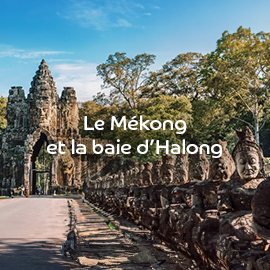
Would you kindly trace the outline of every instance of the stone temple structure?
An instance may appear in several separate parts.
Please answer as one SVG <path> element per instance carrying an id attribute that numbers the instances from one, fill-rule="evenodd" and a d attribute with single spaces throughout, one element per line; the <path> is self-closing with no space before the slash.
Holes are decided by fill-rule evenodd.
<path id="1" fill-rule="evenodd" d="M 62 188 L 70 186 L 77 187 L 81 186 L 81 155 L 72 155 L 69 150 L 71 146 L 72 139 L 75 139 L 77 142 L 81 140 L 78 129 L 79 115 L 78 107 L 75 90 L 71 87 L 65 87 L 60 97 L 58 96 L 54 81 L 52 76 L 45 61 L 43 59 L 33 79 L 27 98 L 22 87 L 12 87 L 9 91 L 7 107 L 7 127 L 2 133 L 0 141 L 0 194 L 7 194 L 10 188 L 17 188 L 24 186 L 29 190 L 30 194 L 34 194 L 36 189 L 36 179 L 38 173 L 42 173 L 35 168 L 36 160 L 42 147 L 52 143 L 56 144 L 60 141 L 66 145 L 65 151 L 64 155 L 57 154 L 53 155 L 49 155 L 49 165 L 45 172 L 49 175 L 50 190 Z"/>

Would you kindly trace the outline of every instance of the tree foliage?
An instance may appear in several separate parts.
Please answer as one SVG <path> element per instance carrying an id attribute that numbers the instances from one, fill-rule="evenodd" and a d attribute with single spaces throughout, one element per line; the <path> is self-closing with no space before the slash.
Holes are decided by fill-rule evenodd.
<path id="1" fill-rule="evenodd" d="M 269 93 L 270 49 L 270 34 L 262 32 L 256 34 L 252 33 L 250 29 L 239 27 L 236 33 L 231 34 L 226 31 L 222 34 L 222 38 L 217 41 L 217 49 L 209 55 L 207 63 L 204 70 L 204 82 L 207 87 L 207 90 L 210 97 L 217 100 L 222 105 L 228 107 L 232 111 L 245 111 L 251 114 L 253 119 L 253 123 L 237 118 L 241 121 L 252 126 L 255 132 L 256 139 L 259 144 L 259 123 L 263 121 L 267 120 L 269 112 Z"/>
<path id="2" fill-rule="evenodd" d="M 0 99 L 0 134 L 3 128 L 4 129 L 7 125 L 6 112 L 7 100 L 8 102 L 7 98 L 1 96 Z"/>
<path id="3" fill-rule="evenodd" d="M 156 96 L 162 94 L 166 94 L 180 96 L 186 96 L 192 100 L 198 99 L 202 97 L 203 93 L 203 87 L 200 82 L 201 80 L 201 70 L 203 66 L 204 59 L 203 55 L 199 53 L 189 52 L 190 53 L 180 54 L 170 61 L 164 64 L 161 69 L 155 72 L 151 72 L 149 77 L 147 81 L 147 87 L 143 90 L 143 95 L 151 97 L 152 96 Z"/>
<path id="4" fill-rule="evenodd" d="M 102 78 L 103 82 L 102 88 L 108 88 L 111 90 L 110 95 L 110 99 L 114 101 L 114 103 L 126 103 L 130 109 L 136 109 L 140 100 L 140 94 L 145 86 L 146 72 L 149 66 L 154 63 L 155 56 L 150 54 L 141 54 L 137 55 L 133 58 L 128 58 L 125 53 L 116 52 L 114 55 L 110 55 L 105 63 L 101 64 L 97 67 L 97 74 Z"/>
<path id="5" fill-rule="evenodd" d="M 140 161 L 153 160 L 158 158 L 155 154 L 155 145 L 151 146 L 147 154 L 142 156 L 135 151 L 138 145 L 145 142 L 145 140 L 159 140 L 161 144 L 164 144 L 166 140 L 170 140 L 170 143 L 180 143 L 185 136 L 177 135 L 175 130 L 165 129 L 167 130 L 124 130 L 123 127 L 117 128 L 113 130 L 110 129 L 111 121 L 111 117 L 115 116 L 119 121 L 122 116 L 126 116 L 128 123 L 132 117 L 136 116 L 136 120 L 139 120 L 139 116 L 142 115 L 144 120 L 160 120 L 161 122 L 165 120 L 171 120 L 174 122 L 177 120 L 185 120 L 188 126 L 192 126 L 191 104 L 188 98 L 182 97 L 165 96 L 161 95 L 161 96 L 149 99 L 141 100 L 136 110 L 130 110 L 129 108 L 125 107 L 118 108 L 114 106 L 108 106 L 95 111 L 91 111 L 87 114 L 91 122 L 101 118 L 105 123 L 103 131 L 93 130 L 95 131 L 81 131 L 84 136 L 90 136 L 90 137 L 103 139 L 115 144 L 119 143 L 117 140 L 120 140 L 120 145 L 121 144 L 127 143 L 131 145 L 132 149 L 130 156 L 136 156 Z M 85 112 L 81 111 L 82 116 Z"/>

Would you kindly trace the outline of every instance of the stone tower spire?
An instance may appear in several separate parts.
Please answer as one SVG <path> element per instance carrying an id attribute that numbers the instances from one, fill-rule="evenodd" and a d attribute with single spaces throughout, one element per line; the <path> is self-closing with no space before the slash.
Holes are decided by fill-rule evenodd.
<path id="1" fill-rule="evenodd" d="M 29 93 L 28 98 L 30 110 L 30 125 L 34 129 L 39 127 L 48 130 L 52 127 L 56 125 L 57 117 L 57 103 L 58 99 L 57 90 L 55 86 L 55 83 L 46 63 L 44 59 L 43 59 L 31 83 L 31 87 Z"/>
<path id="2" fill-rule="evenodd" d="M 44 59 L 43 59 L 40 64 L 35 76 L 34 76 L 32 81 L 31 83 L 30 94 L 35 92 L 36 91 L 40 92 L 41 91 L 48 90 L 46 91 L 50 90 L 52 95 L 57 95 L 57 90 L 55 86 L 55 83 L 52 76 L 51 77 L 51 73 Z"/>

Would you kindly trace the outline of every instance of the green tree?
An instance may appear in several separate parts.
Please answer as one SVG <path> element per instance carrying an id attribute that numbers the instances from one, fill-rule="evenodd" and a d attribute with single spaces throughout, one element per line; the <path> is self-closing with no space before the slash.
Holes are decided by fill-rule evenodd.
<path id="1" fill-rule="evenodd" d="M 197 99 L 202 98 L 204 88 L 201 83 L 201 70 L 203 66 L 204 60 L 204 56 L 199 53 L 190 52 L 188 53 L 180 54 L 170 61 L 164 64 L 161 69 L 155 72 L 150 72 L 150 75 L 147 81 L 147 87 L 143 90 L 143 95 L 149 97 L 153 96 L 157 96 L 161 94 L 166 94 L 180 96 L 187 96 L 191 101 Z"/>
<path id="2" fill-rule="evenodd" d="M 192 124 L 192 115 L 191 117 L 192 107 L 188 98 L 183 96 L 181 97 L 176 97 L 168 95 L 161 95 L 154 98 L 141 100 L 137 109 L 138 110 L 120 110 L 115 115 L 119 120 L 123 115 L 127 116 L 127 122 L 134 116 L 138 116 L 135 118 L 139 120 L 139 115 L 142 115 L 144 120 L 158 120 L 162 122 L 166 120 L 172 120 L 172 122 L 179 120 L 185 120 L 188 129 Z M 183 135 L 176 134 L 176 130 L 171 130 L 168 128 L 165 130 L 128 130 L 130 129 L 125 130 L 122 128 L 118 128 L 112 131 L 108 130 L 103 137 L 112 142 L 117 144 L 117 139 L 121 139 L 121 144 L 126 143 L 130 144 L 132 147 L 132 151 L 131 156 L 135 156 L 141 161 L 154 160 L 158 158 L 155 152 L 156 148 L 155 143 L 150 147 L 148 153 L 144 155 L 140 155 L 135 151 L 138 145 L 145 142 L 145 140 L 159 140 L 161 144 L 165 144 L 166 139 L 170 141 L 170 144 L 175 143 L 181 144 L 182 139 L 187 137 Z"/>
<path id="3" fill-rule="evenodd" d="M 88 137 L 98 139 L 102 139 L 112 141 L 115 136 L 115 131 L 111 131 L 111 117 L 114 115 L 118 117 L 125 115 L 127 111 L 125 107 L 121 108 L 113 104 L 109 105 L 107 101 L 104 102 L 104 98 L 103 94 L 99 93 L 94 100 L 81 103 L 79 110 L 79 126 L 80 134 L 84 137 Z M 98 129 L 90 130 L 84 130 L 84 117 L 87 116 L 87 127 L 94 127 L 95 122 L 98 120 L 103 120 L 104 122 L 103 130 L 96 130 Z"/>
<path id="4" fill-rule="evenodd" d="M 227 30 L 223 33 L 221 38 L 217 42 L 217 49 L 209 55 L 207 61 L 205 68 L 202 72 L 204 76 L 204 82 L 207 87 L 207 93 L 211 98 L 216 100 L 224 107 L 236 112 L 234 118 L 251 126 L 255 133 L 256 140 L 259 144 L 259 135 L 260 129 L 268 118 L 269 112 L 269 93 L 270 49 L 270 34 L 262 32 L 256 34 L 252 33 L 250 29 L 239 27 L 236 33 L 230 34 Z M 246 113 L 246 119 L 238 117 L 237 114 L 241 116 Z M 248 113 L 252 118 L 252 122 L 249 120 Z"/>
<path id="5" fill-rule="evenodd" d="M 188 128 L 186 136 L 188 141 L 199 144 L 213 142 L 220 138 L 224 139 L 227 132 L 231 130 L 231 126 L 227 124 L 231 121 L 232 110 L 227 110 L 218 100 L 211 98 L 203 81 L 204 77 L 204 73 L 207 56 L 199 53 L 190 52 L 188 53 L 180 54 L 170 61 L 167 62 L 159 71 L 150 73 L 147 86 L 143 93 L 144 97 L 152 98 L 159 95 L 183 97 L 187 97 L 191 103 L 192 107 L 192 112 L 193 124 Z"/>
<path id="6" fill-rule="evenodd" d="M 139 120 L 139 116 L 142 115 L 144 120 L 158 120 L 162 121 L 167 120 L 172 120 L 173 123 L 177 120 L 182 120 L 186 121 L 188 128 L 192 125 L 191 104 L 188 98 L 183 96 L 182 97 L 178 97 L 167 95 L 161 95 L 161 96 L 149 99 L 142 99 L 139 104 L 136 110 L 133 110 L 127 107 L 123 106 L 119 108 L 113 105 L 109 106 L 103 106 L 97 105 L 97 107 L 93 106 L 94 101 L 82 103 L 83 107 L 88 109 L 80 108 L 81 122 L 83 121 L 83 116 L 87 115 L 89 119 L 89 125 L 93 125 L 95 121 L 99 119 L 105 121 L 104 130 L 100 131 L 96 130 L 92 131 L 83 131 L 83 123 L 80 124 L 82 136 L 88 136 L 95 138 L 106 140 L 109 143 L 117 144 L 119 138 L 121 145 L 126 143 L 130 144 L 132 148 L 129 156 L 134 157 L 134 156 L 141 161 L 152 160 L 158 159 L 155 153 L 155 145 L 151 146 L 147 154 L 143 155 L 138 154 L 136 151 L 138 145 L 145 142 L 145 140 L 159 140 L 161 144 L 164 144 L 167 139 L 172 143 L 177 143 L 181 144 L 181 140 L 186 137 L 183 135 L 176 134 L 176 130 L 171 130 L 167 128 L 166 130 L 124 130 L 122 127 L 111 130 L 111 117 L 114 116 L 119 120 L 125 115 L 128 123 L 132 117 L 136 116 L 136 120 Z M 93 110 L 90 108 L 98 108 Z"/>
<path id="7" fill-rule="evenodd" d="M 90 126 L 93 127 L 95 122 L 100 119 L 106 119 L 108 116 L 108 108 L 104 106 L 99 104 L 95 101 L 85 101 L 87 102 L 82 102 L 79 108 L 79 125 L 80 135 L 81 133 L 84 138 L 86 136 L 94 138 L 98 138 L 101 136 L 101 132 L 97 130 L 90 131 L 88 130 L 84 130 L 84 117 L 87 116 L 87 120 L 88 125 L 86 126 Z"/>
<path id="8" fill-rule="evenodd" d="M 137 55 L 133 58 L 128 58 L 125 53 L 116 52 L 114 55 L 110 55 L 105 63 L 101 64 L 97 67 L 97 75 L 100 76 L 103 81 L 102 88 L 110 88 L 110 99 L 114 101 L 114 103 L 120 104 L 123 103 L 127 105 L 131 109 L 136 109 L 140 100 L 140 95 L 145 86 L 147 71 L 150 65 L 154 63 L 155 56 L 150 54 L 141 54 Z"/>

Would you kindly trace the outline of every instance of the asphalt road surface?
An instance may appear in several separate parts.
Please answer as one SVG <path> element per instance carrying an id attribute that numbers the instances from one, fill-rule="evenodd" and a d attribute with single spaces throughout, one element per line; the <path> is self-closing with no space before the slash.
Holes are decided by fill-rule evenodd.
<path id="1" fill-rule="evenodd" d="M 32 196 L 28 198 L 22 198 L 6 199 L 0 200 L 0 270 L 41 270 L 74 269 L 81 269 L 78 265 L 69 258 L 62 257 L 60 253 L 60 248 L 65 240 L 68 229 L 69 219 L 67 203 L 67 199 L 59 197 L 45 196 Z"/>

